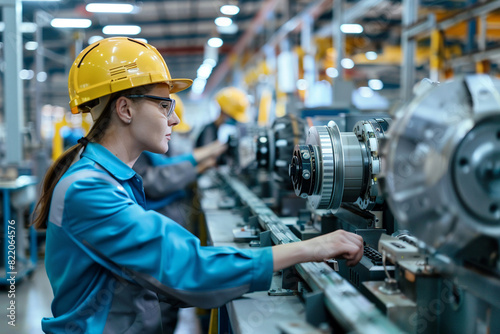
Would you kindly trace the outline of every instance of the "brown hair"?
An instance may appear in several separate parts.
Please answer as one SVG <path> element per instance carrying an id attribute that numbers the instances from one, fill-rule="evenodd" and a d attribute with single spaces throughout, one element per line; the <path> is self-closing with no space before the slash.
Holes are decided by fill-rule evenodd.
<path id="1" fill-rule="evenodd" d="M 41 191 L 40 197 L 35 207 L 33 224 L 36 229 L 46 229 L 47 225 L 53 192 L 59 180 L 70 167 L 80 151 L 85 148 L 86 144 L 84 141 L 73 146 L 63 153 L 49 168 L 45 175 Z M 102 139 L 110 123 L 112 113 L 115 109 L 117 99 L 122 96 L 140 94 L 144 94 L 152 90 L 157 84 L 151 84 L 149 85 L 135 87 L 112 94 L 107 104 L 99 117 L 95 122 L 86 137 L 89 142 L 100 142 Z M 94 100 L 88 103 L 89 106 L 96 105 L 98 101 Z"/>

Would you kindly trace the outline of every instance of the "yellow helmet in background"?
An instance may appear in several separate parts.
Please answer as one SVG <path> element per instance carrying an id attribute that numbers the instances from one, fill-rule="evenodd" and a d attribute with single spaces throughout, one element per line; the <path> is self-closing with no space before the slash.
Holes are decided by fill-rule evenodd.
<path id="1" fill-rule="evenodd" d="M 239 89 L 235 87 L 229 87 L 221 89 L 216 95 L 215 99 L 218 103 L 220 107 L 222 112 L 223 112 L 237 121 L 241 123 L 245 123 L 249 121 L 249 119 L 246 113 L 249 105 L 249 101 L 246 93 Z"/>
<path id="2" fill-rule="evenodd" d="M 184 105 L 182 101 L 178 95 L 176 94 L 170 94 L 170 97 L 176 101 L 175 108 L 175 112 L 178 117 L 180 120 L 179 124 L 178 124 L 171 129 L 176 132 L 183 133 L 190 132 L 191 128 L 184 120 Z"/>
<path id="3" fill-rule="evenodd" d="M 70 103 L 72 113 L 87 112 L 91 109 L 81 107 L 85 103 L 113 93 L 134 87 L 157 83 L 169 83 L 171 94 L 188 88 L 193 82 L 189 79 L 172 79 L 168 67 L 160 53 L 152 46 L 144 42 L 125 37 L 113 37 L 97 41 L 90 45 L 81 52 L 72 65 L 69 73 L 68 84 Z"/>

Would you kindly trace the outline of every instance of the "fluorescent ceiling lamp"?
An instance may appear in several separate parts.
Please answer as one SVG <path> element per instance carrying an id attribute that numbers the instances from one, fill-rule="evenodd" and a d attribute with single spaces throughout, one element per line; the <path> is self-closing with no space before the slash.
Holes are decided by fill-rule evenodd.
<path id="1" fill-rule="evenodd" d="M 214 20 L 216 21 L 214 21 L 217 26 L 224 27 L 230 26 L 232 23 L 233 22 L 231 18 L 225 17 L 219 17 Z"/>
<path id="2" fill-rule="evenodd" d="M 204 60 L 203 63 L 204 64 L 209 65 L 207 66 L 215 67 L 216 65 L 216 61 L 214 59 L 208 58 Z"/>
<path id="3" fill-rule="evenodd" d="M 25 49 L 28 50 L 32 51 L 37 49 L 38 47 L 38 43 L 34 41 L 29 41 L 25 43 Z"/>
<path id="4" fill-rule="evenodd" d="M 359 34 L 363 32 L 363 28 L 361 25 L 357 24 L 342 24 L 340 27 L 341 31 L 346 34 Z"/>
<path id="5" fill-rule="evenodd" d="M 90 3 L 85 6 L 86 11 L 94 13 L 130 13 L 134 11 L 134 6 L 131 4 L 109 3 Z"/>
<path id="6" fill-rule="evenodd" d="M 376 60 L 378 56 L 376 52 L 372 51 L 369 51 L 365 53 L 365 57 L 369 60 Z"/>
<path id="7" fill-rule="evenodd" d="M 326 69 L 326 73 L 328 77 L 334 78 L 338 77 L 339 73 L 337 69 L 333 67 L 330 67 Z"/>
<path id="8" fill-rule="evenodd" d="M 216 28 L 220 35 L 221 34 L 234 34 L 238 32 L 238 26 L 234 22 L 228 26 L 217 26 L 217 28 Z"/>
<path id="9" fill-rule="evenodd" d="M 234 5 L 224 5 L 220 7 L 220 12 L 225 15 L 234 15 L 238 14 L 240 10 L 238 6 Z"/>
<path id="10" fill-rule="evenodd" d="M 32 70 L 22 69 L 19 73 L 19 75 L 20 79 L 25 80 L 31 80 L 34 76 L 34 71 Z"/>
<path id="11" fill-rule="evenodd" d="M 370 79 L 368 82 L 368 86 L 373 90 L 381 90 L 383 87 L 383 82 L 381 80 L 377 79 Z"/>
<path id="12" fill-rule="evenodd" d="M 346 69 L 352 69 L 354 66 L 355 65 L 353 60 L 349 58 L 345 58 L 341 60 L 341 66 L 345 68 Z"/>
<path id="13" fill-rule="evenodd" d="M 212 71 L 212 66 L 211 66 L 207 64 L 203 63 L 199 68 L 197 71 L 197 77 L 204 79 L 208 79 Z"/>
<path id="14" fill-rule="evenodd" d="M 207 80 L 202 78 L 196 78 L 193 82 L 192 87 L 191 85 L 192 92 L 196 94 L 200 94 L 203 93 Z"/>
<path id="15" fill-rule="evenodd" d="M 39 72 L 36 76 L 36 80 L 39 82 L 45 82 L 47 79 L 47 73 L 45 72 Z"/>
<path id="16" fill-rule="evenodd" d="M 52 27 L 57 28 L 86 28 L 90 27 L 92 23 L 90 19 L 75 19 L 59 18 L 55 18 L 50 23 Z"/>
<path id="17" fill-rule="evenodd" d="M 141 28 L 140 26 L 132 25 L 108 25 L 104 27 L 103 26 L 102 32 L 107 35 L 136 35 L 140 33 L 141 32 Z"/>
<path id="18" fill-rule="evenodd" d="M 207 43 L 211 47 L 218 48 L 222 46 L 223 44 L 223 40 L 217 37 L 212 37 L 214 38 L 210 38 Z"/>

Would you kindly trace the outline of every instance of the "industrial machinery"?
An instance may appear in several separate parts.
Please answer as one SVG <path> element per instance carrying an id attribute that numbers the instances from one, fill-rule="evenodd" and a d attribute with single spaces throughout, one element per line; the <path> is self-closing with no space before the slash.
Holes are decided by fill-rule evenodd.
<path id="1" fill-rule="evenodd" d="M 305 200 L 294 195 L 291 181 L 288 175 L 289 160 L 295 146 L 305 143 L 307 129 L 305 121 L 293 115 L 289 114 L 275 120 L 271 126 L 255 127 L 247 126 L 240 129 L 239 134 L 229 137 L 229 159 L 232 172 L 245 182 L 259 197 L 264 199 L 272 208 L 283 216 L 297 216 L 299 210 L 305 207 Z"/>
<path id="2" fill-rule="evenodd" d="M 296 195 L 307 198 L 322 232 L 331 229 L 344 228 L 362 235 L 367 245 L 364 258 L 353 270 L 340 267 L 340 274 L 354 285 L 400 328 L 408 333 L 500 333 L 500 267 L 499 249 L 500 233 L 500 81 L 483 75 L 474 75 L 441 84 L 424 81 L 415 89 L 416 97 L 396 113 L 394 119 L 374 119 L 358 122 L 352 132 L 341 133 L 335 123 L 311 128 L 305 145 L 296 145 L 289 170 Z"/>

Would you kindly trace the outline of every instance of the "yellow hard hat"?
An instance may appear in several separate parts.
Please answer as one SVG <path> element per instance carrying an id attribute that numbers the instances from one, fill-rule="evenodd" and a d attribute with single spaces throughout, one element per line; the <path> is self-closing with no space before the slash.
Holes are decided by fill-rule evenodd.
<path id="1" fill-rule="evenodd" d="M 175 112 L 180 120 L 179 124 L 178 124 L 172 128 L 174 132 L 175 131 L 181 133 L 185 133 L 191 130 L 191 127 L 186 123 L 185 122 L 183 117 L 184 111 L 184 105 L 182 101 L 178 95 L 176 94 L 170 94 L 170 97 L 176 101 L 175 108 Z"/>
<path id="2" fill-rule="evenodd" d="M 223 112 L 237 121 L 241 123 L 245 123 L 249 121 L 246 111 L 249 105 L 249 101 L 246 93 L 239 89 L 235 87 L 227 87 L 222 89 L 216 94 L 215 99 L 218 103 L 220 107 L 222 112 Z"/>
<path id="3" fill-rule="evenodd" d="M 76 113 L 90 111 L 87 109 L 81 108 L 82 104 L 113 93 L 134 87 L 157 83 L 170 83 L 170 93 L 174 93 L 188 88 L 193 82 L 189 79 L 172 79 L 168 67 L 160 53 L 152 46 L 141 41 L 125 37 L 113 37 L 97 41 L 90 45 L 81 52 L 72 65 L 69 73 L 68 84 L 71 112 Z"/>

